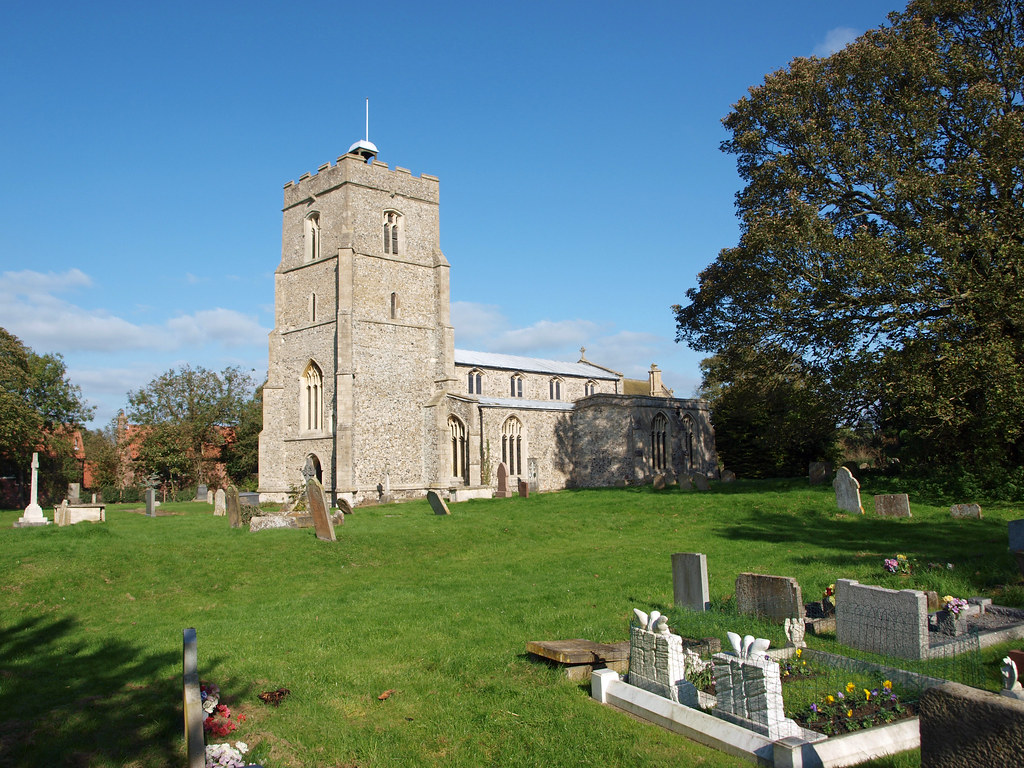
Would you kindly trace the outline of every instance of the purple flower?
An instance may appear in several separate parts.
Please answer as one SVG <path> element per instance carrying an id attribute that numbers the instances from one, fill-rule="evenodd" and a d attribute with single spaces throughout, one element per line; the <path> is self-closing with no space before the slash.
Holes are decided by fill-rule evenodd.
<path id="1" fill-rule="evenodd" d="M 818 712 L 818 708 L 816 703 L 812 703 L 810 708 L 812 712 L 816 713 Z"/>
<path id="2" fill-rule="evenodd" d="M 845 697 L 842 691 L 839 691 L 838 694 L 838 698 L 842 699 L 846 698 Z"/>

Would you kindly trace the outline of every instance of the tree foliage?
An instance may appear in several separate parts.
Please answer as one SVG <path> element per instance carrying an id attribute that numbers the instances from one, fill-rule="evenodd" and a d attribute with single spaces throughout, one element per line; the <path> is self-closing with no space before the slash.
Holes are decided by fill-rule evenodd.
<path id="1" fill-rule="evenodd" d="M 249 484 L 258 477 L 259 452 L 259 435 L 262 429 L 263 419 L 263 403 L 262 396 L 263 386 L 262 384 L 242 406 L 238 423 L 234 431 L 234 440 L 224 447 L 224 457 L 227 474 L 238 484 Z"/>
<path id="2" fill-rule="evenodd" d="M 741 348 L 798 357 L 830 390 L 841 394 L 842 414 L 848 422 L 867 416 L 897 437 L 906 457 L 922 462 L 932 457 L 969 464 L 977 472 L 1024 461 L 1024 22 L 1023 0 L 912 0 L 906 10 L 828 58 L 799 58 L 749 91 L 723 123 L 732 136 L 721 147 L 735 157 L 746 187 L 736 196 L 742 237 L 700 274 L 698 287 L 687 292 L 689 304 L 676 307 L 677 339 L 714 353 Z"/>
<path id="3" fill-rule="evenodd" d="M 220 448 L 225 444 L 225 430 L 237 427 L 254 386 L 251 376 L 237 367 L 228 367 L 219 373 L 200 367 L 192 368 L 186 365 L 179 370 L 171 369 L 152 380 L 146 387 L 129 393 L 128 419 L 142 428 L 142 438 L 138 444 L 138 461 L 145 474 L 155 473 L 173 484 L 206 482 L 213 464 L 220 458 Z"/>

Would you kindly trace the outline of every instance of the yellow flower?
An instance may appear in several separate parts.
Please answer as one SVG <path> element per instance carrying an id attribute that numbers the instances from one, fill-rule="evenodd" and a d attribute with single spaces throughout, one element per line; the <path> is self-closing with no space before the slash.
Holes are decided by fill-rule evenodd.
<path id="1" fill-rule="evenodd" d="M 870 700 L 871 694 L 869 690 L 867 689 L 863 689 L 864 692 L 866 697 L 866 700 Z"/>
<path id="2" fill-rule="evenodd" d="M 905 561 L 907 559 L 905 555 L 899 554 L 897 554 L 896 557 L 897 560 Z"/>
<path id="3" fill-rule="evenodd" d="M 891 691 L 892 687 L 892 682 L 889 680 L 885 680 L 883 683 L 883 688 L 884 688 Z"/>
<path id="4" fill-rule="evenodd" d="M 943 603 L 947 603 L 951 602 L 954 598 L 950 595 L 947 595 L 942 598 Z"/>
<path id="5" fill-rule="evenodd" d="M 827 698 L 827 702 L 831 704 L 835 702 L 835 700 L 834 696 L 830 695 L 829 695 L 825 698 Z"/>
<path id="6" fill-rule="evenodd" d="M 852 682 L 848 682 L 846 686 L 846 692 L 851 693 L 855 691 L 855 686 Z"/>
<path id="7" fill-rule="evenodd" d="M 846 715 L 848 717 L 852 717 L 853 711 L 852 709 L 848 709 Z"/>
<path id="8" fill-rule="evenodd" d="M 798 648 L 797 648 L 795 652 L 796 657 L 800 657 L 802 654 L 802 649 Z"/>

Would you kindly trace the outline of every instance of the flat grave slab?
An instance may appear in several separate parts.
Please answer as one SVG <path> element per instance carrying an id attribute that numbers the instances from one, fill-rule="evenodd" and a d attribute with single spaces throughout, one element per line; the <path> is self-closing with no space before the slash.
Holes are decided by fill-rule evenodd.
<path id="1" fill-rule="evenodd" d="M 531 641 L 526 644 L 527 652 L 565 667 L 566 676 L 571 679 L 588 679 L 593 669 L 607 668 L 623 674 L 628 668 L 630 645 L 629 641 L 608 644 L 598 643 L 581 638 L 558 641 Z"/>

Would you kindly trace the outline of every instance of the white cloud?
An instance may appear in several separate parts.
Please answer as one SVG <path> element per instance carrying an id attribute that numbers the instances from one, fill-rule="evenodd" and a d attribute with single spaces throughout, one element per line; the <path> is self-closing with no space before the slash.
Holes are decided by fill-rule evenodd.
<path id="1" fill-rule="evenodd" d="M 178 316 L 167 321 L 166 326 L 174 341 L 175 347 L 216 343 L 223 347 L 251 344 L 260 344 L 266 341 L 268 330 L 261 327 L 254 317 L 232 310 L 220 308 L 209 310 L 201 310 L 190 315 Z"/>
<path id="2" fill-rule="evenodd" d="M 827 32 L 824 40 L 814 47 L 812 54 L 819 57 L 826 57 L 840 50 L 853 41 L 862 33 L 854 28 L 846 27 L 838 27 L 832 29 Z"/>
<path id="3" fill-rule="evenodd" d="M 16 295 L 41 296 L 64 292 L 76 288 L 87 288 L 93 285 L 91 278 L 76 268 L 62 273 L 42 273 L 30 270 L 24 270 L 16 272 L 8 271 L 0 274 L 0 297 L 7 299 Z"/>
<path id="4" fill-rule="evenodd" d="M 543 320 L 525 328 L 507 330 L 496 338 L 492 344 L 493 351 L 515 354 L 529 354 L 535 356 L 548 357 L 556 353 L 565 356 L 567 351 L 574 360 L 578 354 L 578 348 L 596 335 L 599 331 L 597 324 L 587 320 L 577 319 L 573 320 L 553 321 Z"/>

